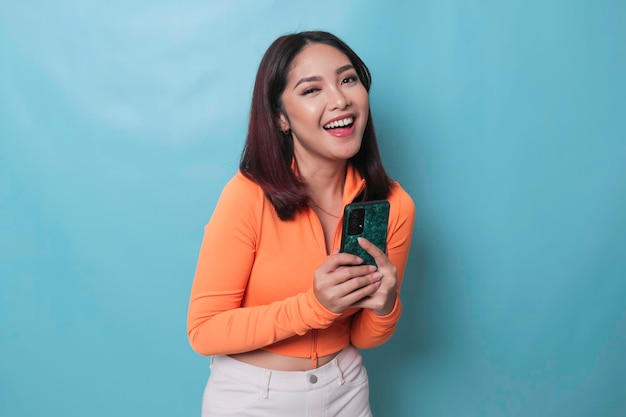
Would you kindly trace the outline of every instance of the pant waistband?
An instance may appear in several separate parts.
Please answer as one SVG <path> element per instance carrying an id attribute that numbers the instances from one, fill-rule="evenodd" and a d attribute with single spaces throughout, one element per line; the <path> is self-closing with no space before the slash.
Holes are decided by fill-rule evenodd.
<path id="1" fill-rule="evenodd" d="M 332 383 L 344 384 L 343 373 L 353 366 L 360 366 L 361 360 L 361 355 L 353 345 L 349 345 L 328 363 L 318 368 L 306 371 L 279 371 L 262 368 L 242 362 L 225 355 L 213 356 L 211 360 L 211 372 L 223 372 L 244 384 L 252 384 L 257 385 L 265 390 L 275 390 L 298 391 L 318 389 Z"/>

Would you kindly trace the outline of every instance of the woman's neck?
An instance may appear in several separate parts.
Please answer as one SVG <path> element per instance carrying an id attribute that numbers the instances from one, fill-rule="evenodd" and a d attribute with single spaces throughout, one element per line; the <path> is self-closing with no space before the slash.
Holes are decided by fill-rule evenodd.
<path id="1" fill-rule="evenodd" d="M 316 200 L 327 200 L 342 196 L 345 180 L 347 163 L 341 164 L 333 164 L 323 165 L 319 164 L 313 165 L 298 163 L 298 172 L 300 177 L 305 181 L 308 186 L 310 195 L 314 202 L 321 204 Z"/>

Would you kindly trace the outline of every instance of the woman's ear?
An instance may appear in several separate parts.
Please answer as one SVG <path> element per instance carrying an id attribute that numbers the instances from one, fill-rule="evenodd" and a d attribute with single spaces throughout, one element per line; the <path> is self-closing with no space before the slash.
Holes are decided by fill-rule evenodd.
<path id="1" fill-rule="evenodd" d="M 290 131 L 290 126 L 289 122 L 286 117 L 282 112 L 278 116 L 278 125 L 280 129 L 283 133 L 288 134 Z"/>

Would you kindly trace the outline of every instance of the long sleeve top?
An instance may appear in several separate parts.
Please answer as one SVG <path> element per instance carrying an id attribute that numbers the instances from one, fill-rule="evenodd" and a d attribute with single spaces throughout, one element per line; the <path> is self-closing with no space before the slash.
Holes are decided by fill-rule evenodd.
<path id="1" fill-rule="evenodd" d="M 392 336 L 401 313 L 399 292 L 409 252 L 415 214 L 414 201 L 399 184 L 395 183 L 388 200 L 390 204 L 387 246 L 388 258 L 397 267 L 398 292 L 393 310 L 388 315 L 378 316 L 371 310 L 350 308 L 339 314 L 333 313 L 320 304 L 313 292 L 314 271 L 328 258 L 323 230 L 318 217 L 312 209 L 297 212 L 293 220 L 282 221 L 260 186 L 238 172 L 224 188 L 210 220 L 206 226 L 191 292 L 188 314 L 188 338 L 193 349 L 202 355 L 234 354 L 262 348 L 283 355 L 315 358 L 337 352 L 350 343 L 359 349 L 379 346 Z M 351 203 L 364 188 L 365 182 L 356 170 L 349 165 L 344 187 L 343 204 Z M 339 248 L 341 235 L 341 218 L 334 233 L 333 248 Z"/>

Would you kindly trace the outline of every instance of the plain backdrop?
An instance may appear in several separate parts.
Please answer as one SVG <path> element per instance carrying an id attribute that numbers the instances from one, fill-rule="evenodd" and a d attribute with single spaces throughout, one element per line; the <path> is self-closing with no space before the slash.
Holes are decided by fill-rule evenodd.
<path id="1" fill-rule="evenodd" d="M 5 1 L 0 4 L 0 417 L 62 416 L 67 417 L 199 416 L 201 397 L 208 373 L 208 360 L 189 349 L 186 333 L 187 303 L 204 225 L 208 221 L 223 185 L 235 173 L 246 130 L 252 85 L 259 59 L 278 35 L 306 29 L 329 29 L 352 46 L 373 72 L 371 104 L 384 160 L 390 173 L 412 194 L 418 208 L 414 239 L 402 294 L 404 313 L 393 340 L 364 354 L 371 380 L 372 406 L 377 417 L 525 416 L 614 417 L 626 415 L 626 78 L 626 3 L 620 0 L 398 1 L 111 1 Z"/>

